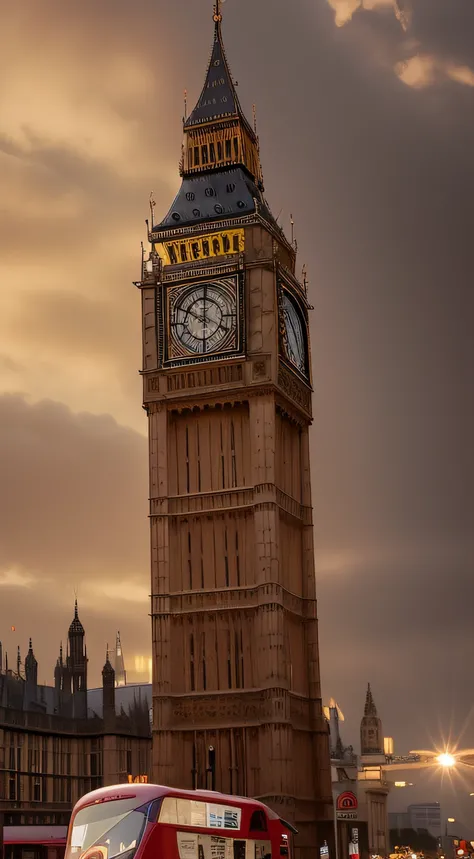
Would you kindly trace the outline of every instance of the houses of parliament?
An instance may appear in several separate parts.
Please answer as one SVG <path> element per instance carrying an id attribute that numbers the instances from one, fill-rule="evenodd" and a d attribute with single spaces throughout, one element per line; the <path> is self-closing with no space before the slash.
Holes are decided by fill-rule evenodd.
<path id="1" fill-rule="evenodd" d="M 0 812 L 6 825 L 37 824 L 64 825 L 68 823 L 73 804 L 86 792 L 104 785 L 149 778 L 151 771 L 150 693 L 148 684 L 128 684 L 119 633 L 113 654 L 106 652 L 102 675 L 102 687 L 95 689 L 87 689 L 87 673 L 88 659 L 84 631 L 76 601 L 64 653 L 61 645 L 55 667 L 51 666 L 52 685 L 38 684 L 38 665 L 31 640 L 23 662 L 19 648 L 13 667 L 0 643 Z"/>

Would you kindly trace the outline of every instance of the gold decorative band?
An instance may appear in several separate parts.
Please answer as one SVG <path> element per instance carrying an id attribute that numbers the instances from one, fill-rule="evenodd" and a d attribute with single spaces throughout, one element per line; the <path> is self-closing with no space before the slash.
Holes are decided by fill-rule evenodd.
<path id="1" fill-rule="evenodd" d="M 167 242 L 155 245 L 155 249 L 165 265 L 175 265 L 210 258 L 242 253 L 245 246 L 244 229 L 237 229 L 213 233 L 191 238 L 184 238 L 178 241 Z"/>

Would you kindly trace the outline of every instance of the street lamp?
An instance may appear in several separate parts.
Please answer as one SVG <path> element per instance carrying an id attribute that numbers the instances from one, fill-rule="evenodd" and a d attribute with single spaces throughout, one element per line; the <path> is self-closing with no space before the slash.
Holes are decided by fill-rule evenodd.
<path id="1" fill-rule="evenodd" d="M 456 765 L 456 758 L 451 754 L 446 752 L 437 755 L 437 761 L 441 767 L 450 768 Z"/>
<path id="2" fill-rule="evenodd" d="M 455 818 L 451 817 L 448 817 L 446 822 L 445 831 L 445 835 L 448 836 L 448 824 L 453 823 L 455 822 Z"/>

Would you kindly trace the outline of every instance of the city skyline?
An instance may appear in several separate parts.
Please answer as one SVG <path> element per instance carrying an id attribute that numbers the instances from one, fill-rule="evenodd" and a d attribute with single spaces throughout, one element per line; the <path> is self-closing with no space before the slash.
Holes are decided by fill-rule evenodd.
<path id="1" fill-rule="evenodd" d="M 336 29 L 334 15 L 344 4 L 299 4 L 299 16 L 282 2 L 272 3 L 274 32 L 265 30 L 271 4 L 225 4 L 229 55 L 247 111 L 254 94 L 268 188 L 281 190 L 271 205 L 287 230 L 293 212 L 301 260 L 308 263 L 312 315 L 316 424 L 312 432 L 313 472 L 324 699 L 334 694 L 355 715 L 366 679 L 373 681 L 388 733 L 400 723 L 403 744 L 423 745 L 428 734 L 436 741 L 452 726 L 456 735 L 468 712 L 461 650 L 468 648 L 469 635 L 459 620 L 459 609 L 471 601 L 472 409 L 468 404 L 471 356 L 469 278 L 474 268 L 468 233 L 469 202 L 472 198 L 472 49 L 467 40 L 469 13 L 453 2 L 449 28 L 443 25 L 440 3 L 416 2 L 408 35 L 383 1 L 362 12 L 354 1 L 352 19 Z M 73 8 L 49 1 L 37 26 L 56 76 L 38 59 L 36 97 L 9 44 L 26 11 L 5 3 L 4 62 L 13 85 L 4 87 L 2 151 L 5 197 L 2 219 L 2 335 L 0 421 L 1 465 L 7 491 L 1 494 L 0 624 L 22 630 L 23 641 L 66 611 L 76 587 L 94 652 L 102 655 L 100 642 L 114 633 L 118 613 L 130 657 L 147 658 L 148 570 L 145 421 L 140 406 L 139 299 L 130 282 L 139 278 L 139 247 L 151 189 L 161 216 L 178 185 L 175 166 L 183 107 L 175 95 L 186 87 L 192 100 L 200 88 L 196 76 L 208 49 L 208 8 L 116 2 L 112 21 L 108 4 Z M 42 645 L 41 666 L 57 646 L 57 630 Z M 424 710 L 406 720 L 406 705 L 420 696 Z M 311 96 L 301 91 L 303 69 L 314 75 Z M 26 55 L 34 56 L 32 30 L 22 34 Z M 439 702 L 438 671 L 448 685 L 443 701 Z M 156 20 L 156 33 L 145 31 L 143 20 Z M 289 163 L 284 175 L 274 181 L 283 158 Z M 281 153 L 269 150 L 274 138 L 281 140 Z M 247 38 L 249 58 L 240 55 Z M 265 65 L 258 53 L 265 42 Z"/>

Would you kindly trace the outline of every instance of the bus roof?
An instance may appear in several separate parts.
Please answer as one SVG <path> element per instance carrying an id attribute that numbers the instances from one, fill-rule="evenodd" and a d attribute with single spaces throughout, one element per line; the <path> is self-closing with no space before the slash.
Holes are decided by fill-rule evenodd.
<path id="1" fill-rule="evenodd" d="M 234 805 L 242 807 L 249 806 L 253 808 L 260 808 L 265 810 L 270 819 L 279 819 L 279 815 L 262 803 L 257 800 L 205 790 L 182 790 L 165 786 L 149 784 L 121 784 L 98 789 L 83 796 L 75 806 L 76 812 L 80 809 L 95 803 L 137 797 L 137 806 L 166 796 L 171 796 L 198 801 L 211 802 L 218 804 Z"/>

